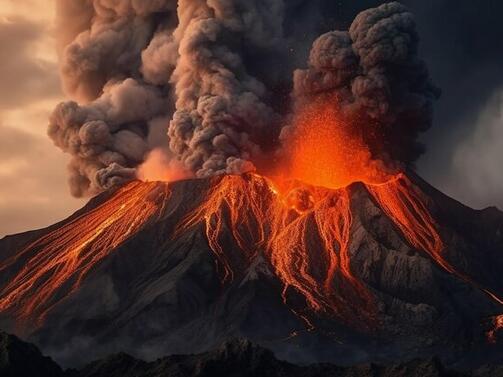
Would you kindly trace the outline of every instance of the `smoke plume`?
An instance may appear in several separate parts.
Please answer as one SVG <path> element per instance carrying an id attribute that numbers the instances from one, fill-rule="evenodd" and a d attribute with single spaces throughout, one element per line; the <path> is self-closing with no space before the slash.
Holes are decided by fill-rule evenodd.
<path id="1" fill-rule="evenodd" d="M 174 36 L 179 39 L 179 61 L 172 77 L 176 87 L 176 111 L 169 126 L 170 148 L 199 177 L 222 173 L 240 173 L 254 169 L 251 159 L 261 153 L 259 141 L 267 128 L 276 125 L 276 114 L 268 103 L 269 94 L 266 84 L 250 74 L 242 57 L 247 50 L 258 52 L 275 49 L 283 40 L 282 25 L 284 6 L 282 1 L 203 1 L 179 0 L 179 25 Z"/>
<path id="2" fill-rule="evenodd" d="M 72 100 L 58 105 L 50 118 L 49 135 L 57 146 L 73 156 L 70 165 L 70 184 L 73 195 L 80 196 L 97 193 L 136 177 L 137 171 L 155 147 L 164 144 L 171 150 L 163 154 L 181 162 L 186 170 L 199 177 L 228 173 L 241 173 L 255 169 L 254 161 L 265 159 L 279 144 L 278 138 L 291 110 L 320 97 L 332 96 L 334 103 L 366 138 L 376 159 L 389 158 L 407 163 L 413 162 L 421 152 L 416 136 L 431 126 L 432 103 L 439 93 L 430 82 L 425 65 L 417 56 L 418 38 L 411 13 L 399 3 L 389 3 L 362 13 L 356 18 L 348 32 L 329 32 L 318 38 L 312 46 L 307 69 L 294 71 L 317 32 L 316 27 L 324 18 L 320 1 L 287 0 L 123 0 L 58 0 L 58 37 L 63 87 Z"/>
<path id="3" fill-rule="evenodd" d="M 434 100 L 439 96 L 439 90 L 432 85 L 427 69 L 423 61 L 418 58 L 418 37 L 413 16 L 406 7 L 395 1 L 362 12 L 356 17 L 348 31 L 333 31 L 322 35 L 313 44 L 310 55 L 308 69 L 294 71 L 294 97 L 297 107 L 321 97 L 333 97 L 333 105 L 339 109 L 347 124 L 351 124 L 362 136 L 376 159 L 397 161 L 407 164 L 413 163 L 422 152 L 422 145 L 417 141 L 418 135 L 431 127 Z"/>

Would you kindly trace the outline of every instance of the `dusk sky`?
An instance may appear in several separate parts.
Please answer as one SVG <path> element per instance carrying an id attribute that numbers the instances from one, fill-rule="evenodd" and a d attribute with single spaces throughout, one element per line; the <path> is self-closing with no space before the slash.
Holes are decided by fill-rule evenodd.
<path id="1" fill-rule="evenodd" d="M 477 208 L 493 205 L 503 207 L 503 178 L 501 164 L 503 160 L 503 89 L 501 79 L 501 45 L 492 45 L 491 33 L 497 25 L 491 22 L 500 15 L 495 2 L 487 2 L 488 6 L 481 6 L 481 15 L 474 15 L 463 11 L 464 1 L 459 2 L 460 6 L 445 18 L 438 12 L 435 17 L 431 16 L 437 2 L 405 1 L 417 15 L 418 26 L 422 39 L 421 45 L 435 81 L 443 90 L 443 96 L 437 105 L 437 117 L 433 128 L 424 138 L 428 150 L 419 162 L 419 172 L 435 186 L 464 203 Z M 0 236 L 44 227 L 66 217 L 84 204 L 86 200 L 73 198 L 68 189 L 66 167 L 69 157 L 55 147 L 46 134 L 49 115 L 57 103 L 65 99 L 60 85 L 54 28 L 55 6 L 52 0 L 0 0 Z M 438 2 L 440 10 L 449 2 Z M 361 3 L 377 3 L 380 1 L 367 1 Z M 466 19 L 475 21 L 467 24 Z M 477 48 L 484 49 L 482 54 Z"/>
<path id="2" fill-rule="evenodd" d="M 54 147 L 52 142 L 46 135 L 47 119 L 54 106 L 64 98 L 59 82 L 56 50 L 52 30 L 55 11 L 53 1 L 43 0 L 0 0 L 0 7 L 0 139 L 0 236 L 46 226 L 67 216 L 82 205 L 85 201 L 75 199 L 70 196 L 66 182 L 66 166 L 68 159 L 62 152 Z"/>

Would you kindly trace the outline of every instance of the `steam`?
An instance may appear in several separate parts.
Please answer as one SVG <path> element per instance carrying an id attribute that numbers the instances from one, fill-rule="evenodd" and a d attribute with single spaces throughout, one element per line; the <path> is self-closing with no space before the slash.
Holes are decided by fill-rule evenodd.
<path id="1" fill-rule="evenodd" d="M 413 16 L 406 7 L 395 1 L 364 11 L 356 17 L 348 31 L 333 31 L 320 36 L 313 44 L 309 60 L 309 67 L 304 70 L 297 70 L 294 74 L 294 96 L 297 106 L 323 96 L 333 98 L 333 105 L 339 108 L 347 123 L 352 125 L 363 137 L 376 159 L 398 161 L 407 164 L 413 163 L 422 152 L 422 146 L 417 142 L 418 135 L 432 126 L 433 101 L 440 95 L 439 90 L 432 85 L 426 66 L 418 57 L 418 37 Z"/>
<path id="2" fill-rule="evenodd" d="M 150 152 L 164 141 L 166 159 L 156 159 L 155 166 L 163 160 L 169 169 L 174 158 L 183 164 L 183 169 L 198 177 L 255 170 L 254 161 L 266 159 L 278 145 L 278 136 L 291 108 L 287 100 L 292 73 L 316 25 L 323 19 L 318 1 L 250 0 L 78 0 L 74 1 L 58 0 L 61 73 L 64 88 L 72 100 L 58 105 L 50 118 L 49 135 L 57 146 L 73 156 L 69 168 L 72 195 L 79 196 L 94 194 L 137 177 L 138 167 L 144 164 Z M 399 3 L 390 3 L 360 13 L 348 32 L 332 32 L 322 35 L 313 44 L 307 69 L 294 71 L 293 97 L 296 108 L 324 96 L 334 98 L 334 103 L 365 137 L 376 158 L 413 162 L 422 151 L 416 137 L 431 126 L 432 103 L 439 93 L 430 82 L 425 64 L 417 58 L 418 39 L 411 13 Z M 160 126 L 168 136 L 167 143 L 159 132 Z M 306 30 L 301 39 L 298 30 Z M 372 143 L 377 134 L 381 140 Z"/>

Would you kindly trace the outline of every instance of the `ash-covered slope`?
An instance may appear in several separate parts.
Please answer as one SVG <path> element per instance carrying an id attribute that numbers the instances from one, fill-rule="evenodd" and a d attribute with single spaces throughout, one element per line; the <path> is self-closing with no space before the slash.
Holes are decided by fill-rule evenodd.
<path id="1" fill-rule="evenodd" d="M 502 311 L 490 294 L 503 293 L 500 276 L 503 271 L 503 214 L 495 209 L 474 212 L 440 193 L 415 176 L 403 186 L 413 191 L 435 221 L 434 227 L 443 242 L 440 262 L 431 250 L 422 250 L 406 233 L 405 220 L 398 223 L 368 185 L 354 184 L 340 192 L 307 188 L 295 191 L 296 203 L 279 199 L 276 190 L 265 178 L 249 175 L 185 181 L 170 184 L 134 182 L 118 190 L 99 195 L 74 216 L 48 229 L 12 236 L 0 240 L 0 327 L 28 338 L 63 365 L 78 365 L 120 350 L 148 360 L 165 355 L 203 352 L 231 338 L 244 337 L 273 350 L 279 358 L 298 362 L 329 361 L 345 365 L 370 361 L 390 361 L 438 355 L 449 365 L 468 365 L 501 361 L 501 344 L 487 344 L 486 334 L 492 327 L 491 318 Z M 424 243 L 429 245 L 433 235 L 422 235 Z M 415 221 L 428 221 L 417 215 Z"/>

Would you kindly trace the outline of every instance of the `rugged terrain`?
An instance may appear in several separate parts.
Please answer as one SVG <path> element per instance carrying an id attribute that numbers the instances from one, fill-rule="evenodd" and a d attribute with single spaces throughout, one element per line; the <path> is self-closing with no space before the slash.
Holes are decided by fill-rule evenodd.
<path id="1" fill-rule="evenodd" d="M 364 364 L 351 367 L 341 367 L 330 364 L 314 364 L 301 366 L 278 360 L 271 352 L 244 340 L 236 340 L 230 341 L 211 351 L 196 355 L 178 355 L 160 358 L 150 363 L 136 359 L 124 353 L 116 354 L 101 360 L 95 361 L 79 369 L 69 369 L 64 371 L 51 359 L 42 355 L 34 345 L 20 341 L 17 337 L 0 332 L 0 374 L 4 377 L 147 377 L 208 377 L 212 376 L 231 377 L 298 377 L 422 377 L 494 377 L 503 376 L 503 368 L 484 367 L 472 372 L 462 373 L 446 369 L 438 359 L 415 360 L 393 365 Z"/>

